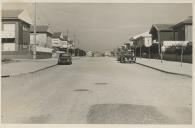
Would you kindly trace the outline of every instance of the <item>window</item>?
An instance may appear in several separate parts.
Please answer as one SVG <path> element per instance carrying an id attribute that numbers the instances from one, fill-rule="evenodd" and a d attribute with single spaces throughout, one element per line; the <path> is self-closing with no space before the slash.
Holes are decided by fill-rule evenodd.
<path id="1" fill-rule="evenodd" d="M 23 31 L 28 31 L 28 29 L 26 25 L 23 25 Z"/>
<path id="2" fill-rule="evenodd" d="M 11 24 L 7 23 L 9 24 L 4 23 L 2 26 L 3 29 L 1 30 L 8 31 L 14 31 L 15 33 L 15 24 Z"/>
<path id="3" fill-rule="evenodd" d="M 2 38 L 2 43 L 15 43 L 15 38 Z"/>

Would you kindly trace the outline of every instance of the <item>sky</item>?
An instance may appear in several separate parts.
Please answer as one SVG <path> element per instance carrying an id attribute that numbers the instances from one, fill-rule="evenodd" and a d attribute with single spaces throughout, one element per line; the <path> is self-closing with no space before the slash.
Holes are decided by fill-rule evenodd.
<path id="1" fill-rule="evenodd" d="M 143 4 L 123 3 L 36 3 L 37 15 L 37 24 L 42 25 L 49 25 L 55 31 L 63 32 L 65 35 L 69 30 L 69 34 L 72 40 L 75 34 L 74 40 L 80 40 L 76 42 L 76 46 L 86 50 L 98 51 L 103 52 L 103 51 L 112 50 L 117 47 L 124 43 L 129 42 L 130 37 L 137 35 L 150 30 L 152 24 L 175 24 L 185 19 L 189 16 L 192 16 L 192 4 L 188 4 L 180 3 L 182 4 L 173 3 L 175 4 L 165 3 L 156 4 L 152 3 Z M 26 9 L 33 20 L 34 10 L 34 3 L 2 3 L 2 9 Z"/>

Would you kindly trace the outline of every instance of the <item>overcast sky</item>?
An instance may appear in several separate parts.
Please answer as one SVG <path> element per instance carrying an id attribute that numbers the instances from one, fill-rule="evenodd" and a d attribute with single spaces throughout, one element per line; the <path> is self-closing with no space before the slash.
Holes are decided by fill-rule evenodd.
<path id="1" fill-rule="evenodd" d="M 89 4 L 79 3 L 81 4 L 55 3 L 37 3 L 37 20 L 38 24 L 50 24 L 55 31 L 65 32 L 65 35 L 68 29 L 71 36 L 75 34 L 77 39 L 79 39 L 79 46 L 87 50 L 100 51 L 111 50 L 115 48 L 125 42 L 128 42 L 129 38 L 137 34 L 139 34 L 149 30 L 152 24 L 169 24 L 169 23 L 173 24 L 179 22 L 192 15 L 192 4 L 130 4 L 97 4 L 93 3 Z M 30 15 L 33 15 L 34 4 L 25 4 L 19 3 L 15 4 L 11 3 L 2 4 L 2 9 L 27 9 Z"/>

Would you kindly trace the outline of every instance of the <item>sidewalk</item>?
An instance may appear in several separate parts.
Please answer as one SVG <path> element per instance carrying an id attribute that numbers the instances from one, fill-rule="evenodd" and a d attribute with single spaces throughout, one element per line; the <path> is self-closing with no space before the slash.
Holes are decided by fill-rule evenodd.
<path id="1" fill-rule="evenodd" d="M 161 60 L 154 59 L 138 58 L 136 59 L 136 63 L 141 65 L 144 66 L 148 67 L 164 72 L 174 74 L 183 75 L 187 76 L 192 77 L 192 64 L 186 63 L 182 63 L 182 67 L 180 62 L 168 61 L 163 60 L 163 62 L 161 62 Z"/>
<path id="2" fill-rule="evenodd" d="M 34 72 L 40 70 L 51 67 L 57 64 L 57 59 L 55 58 L 52 58 L 48 59 L 40 59 L 34 60 L 30 59 L 14 60 L 14 62 L 10 63 L 4 63 L 0 66 L 2 66 L 1 71 L 1 76 L 12 76 L 21 74 Z"/>

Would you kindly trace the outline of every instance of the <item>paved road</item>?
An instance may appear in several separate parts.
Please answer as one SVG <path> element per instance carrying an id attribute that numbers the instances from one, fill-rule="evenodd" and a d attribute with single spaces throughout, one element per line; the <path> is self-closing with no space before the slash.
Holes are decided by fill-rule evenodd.
<path id="1" fill-rule="evenodd" d="M 95 58 L 83 58 L 75 60 L 72 65 L 59 65 L 49 69 L 32 74 L 6 78 L 2 78 L 2 123 L 97 123 L 120 123 L 143 124 L 190 124 L 192 119 L 192 110 L 191 106 L 192 102 L 192 79 L 190 78 L 174 75 L 167 74 L 134 64 L 120 64 L 113 58 L 93 57 Z"/>

